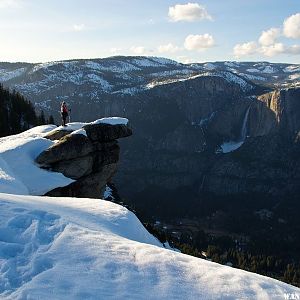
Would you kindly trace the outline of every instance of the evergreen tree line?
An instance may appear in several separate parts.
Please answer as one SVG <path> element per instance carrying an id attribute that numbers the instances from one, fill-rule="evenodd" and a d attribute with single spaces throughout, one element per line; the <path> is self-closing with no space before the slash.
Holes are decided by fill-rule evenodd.
<path id="1" fill-rule="evenodd" d="M 43 111 L 39 114 L 36 113 L 33 105 L 20 94 L 16 91 L 12 91 L 12 92 L 5 88 L 0 83 L 0 137 L 19 133 L 26 130 L 38 125 L 50 124 L 54 123 L 53 117 L 46 118 Z"/>

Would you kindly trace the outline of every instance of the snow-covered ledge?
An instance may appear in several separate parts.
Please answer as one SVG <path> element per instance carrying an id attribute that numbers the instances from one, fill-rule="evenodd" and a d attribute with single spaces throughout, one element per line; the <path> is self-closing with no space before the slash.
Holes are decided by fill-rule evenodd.
<path id="1" fill-rule="evenodd" d="M 93 196 L 100 197 L 100 189 L 113 175 L 116 171 L 116 167 L 119 157 L 119 147 L 116 139 L 122 137 L 130 136 L 132 132 L 128 125 L 128 119 L 113 117 L 100 119 L 90 123 L 71 123 L 64 127 L 58 127 L 54 125 L 45 125 L 36 127 L 19 134 L 0 138 L 0 192 L 28 195 L 43 195 L 57 189 L 63 189 L 67 190 L 71 187 L 76 187 L 76 193 L 68 191 L 67 195 L 83 197 Z M 84 177 L 86 181 L 93 182 L 98 182 L 97 189 L 91 185 L 85 184 L 88 189 L 88 192 L 81 190 L 80 182 L 80 177 Z M 94 191 L 98 193 L 93 195 L 89 194 Z M 37 157 L 40 157 L 41 161 L 36 161 Z"/>

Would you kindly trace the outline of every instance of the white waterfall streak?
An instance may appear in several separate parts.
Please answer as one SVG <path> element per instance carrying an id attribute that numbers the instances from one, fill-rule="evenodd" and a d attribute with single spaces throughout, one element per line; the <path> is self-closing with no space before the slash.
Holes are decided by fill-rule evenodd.
<path id="1" fill-rule="evenodd" d="M 244 142 L 247 136 L 247 132 L 248 118 L 250 110 L 250 105 L 246 112 L 243 122 L 242 127 L 240 138 L 241 139 L 239 140 Z"/>

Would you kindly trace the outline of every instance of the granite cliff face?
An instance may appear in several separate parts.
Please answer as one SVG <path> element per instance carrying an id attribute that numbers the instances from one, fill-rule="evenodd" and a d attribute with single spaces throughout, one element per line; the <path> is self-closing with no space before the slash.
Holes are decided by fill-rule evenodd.
<path id="1" fill-rule="evenodd" d="M 121 163 L 121 171 L 116 177 L 121 194 L 130 197 L 133 189 L 141 198 L 149 192 L 149 186 L 157 188 L 162 191 L 175 191 L 182 188 L 194 194 L 209 193 L 220 195 L 233 195 L 254 193 L 279 197 L 289 193 L 294 193 L 299 190 L 300 182 L 299 136 L 300 124 L 300 89 L 294 88 L 271 92 L 258 97 L 245 95 L 242 91 L 235 91 L 235 87 L 217 78 L 199 78 L 192 82 L 179 83 L 172 88 L 158 87 L 155 92 L 157 105 L 152 105 L 151 115 L 146 116 L 141 113 L 155 129 L 151 131 L 143 132 L 137 126 L 135 135 L 130 144 L 124 141 L 126 153 Z M 191 85 L 200 86 L 195 96 L 195 87 L 190 89 Z M 226 150 L 226 145 L 233 145 L 238 147 Z M 214 88 L 215 84 L 219 86 L 219 93 Z M 143 128 L 142 120 L 138 123 Z M 141 145 L 140 149 L 135 145 Z"/>
<path id="2" fill-rule="evenodd" d="M 264 130 L 259 135 L 255 135 L 249 127 L 249 136 L 241 147 L 235 151 L 224 155 L 217 155 L 216 159 L 209 170 L 206 177 L 204 188 L 211 192 L 219 194 L 228 194 L 259 193 L 282 197 L 286 195 L 299 193 L 300 188 L 300 146 L 299 142 L 300 118 L 300 89 L 287 89 L 285 90 L 275 91 L 258 97 L 258 101 L 262 102 L 266 108 L 270 110 L 269 113 L 272 117 L 269 122 L 266 118 L 264 127 L 270 128 L 269 132 Z M 251 118 L 249 124 L 251 125 Z"/>
<path id="3" fill-rule="evenodd" d="M 274 112 L 277 122 L 283 135 L 286 135 L 292 138 L 299 134 L 300 126 L 300 88 L 290 89 L 278 90 L 258 97 L 259 100 L 266 104 L 268 108 Z"/>
<path id="4" fill-rule="evenodd" d="M 130 136 L 132 132 L 130 128 L 122 124 L 113 125 L 107 124 L 87 124 L 79 133 L 62 130 L 55 130 L 45 137 L 57 141 L 54 145 L 44 151 L 36 158 L 36 162 L 42 167 L 54 171 L 59 172 L 70 178 L 76 180 L 68 186 L 57 188 L 49 192 L 45 195 L 52 196 L 64 196 L 81 197 L 100 198 L 103 194 L 103 190 L 107 182 L 110 182 L 117 169 L 117 163 L 119 159 L 120 148 L 118 144 L 117 139 Z"/>

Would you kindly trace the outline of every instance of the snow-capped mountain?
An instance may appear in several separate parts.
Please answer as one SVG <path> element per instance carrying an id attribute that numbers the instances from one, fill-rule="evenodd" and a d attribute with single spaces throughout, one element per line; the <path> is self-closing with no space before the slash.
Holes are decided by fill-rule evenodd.
<path id="1" fill-rule="evenodd" d="M 32 193 L 43 193 L 48 189 L 70 183 L 60 174 L 39 169 L 34 162 L 35 157 L 52 143 L 42 137 L 55 127 L 47 125 L 34 128 L 21 134 L 0 139 L 0 299 L 219 299 L 282 299 L 300 294 L 300 289 L 276 280 L 189 256 L 167 249 L 146 231 L 135 215 L 123 207 L 103 200 L 82 198 L 63 198 L 32 196 Z"/>
<path id="2" fill-rule="evenodd" d="M 0 63 L 0 80 L 4 85 L 17 90 L 30 99 L 40 109 L 53 113 L 59 101 L 66 100 L 72 103 L 84 102 L 90 104 L 102 102 L 103 98 L 135 96 L 154 87 L 193 79 L 198 76 L 218 76 L 242 87 L 244 91 L 251 93 L 253 83 L 257 84 L 283 86 L 300 84 L 300 65 L 278 64 L 263 62 L 256 63 L 244 62 L 222 62 L 195 64 L 182 64 L 169 59 L 153 57 L 109 57 L 111 58 L 61 61 L 37 64 L 15 63 Z"/>

